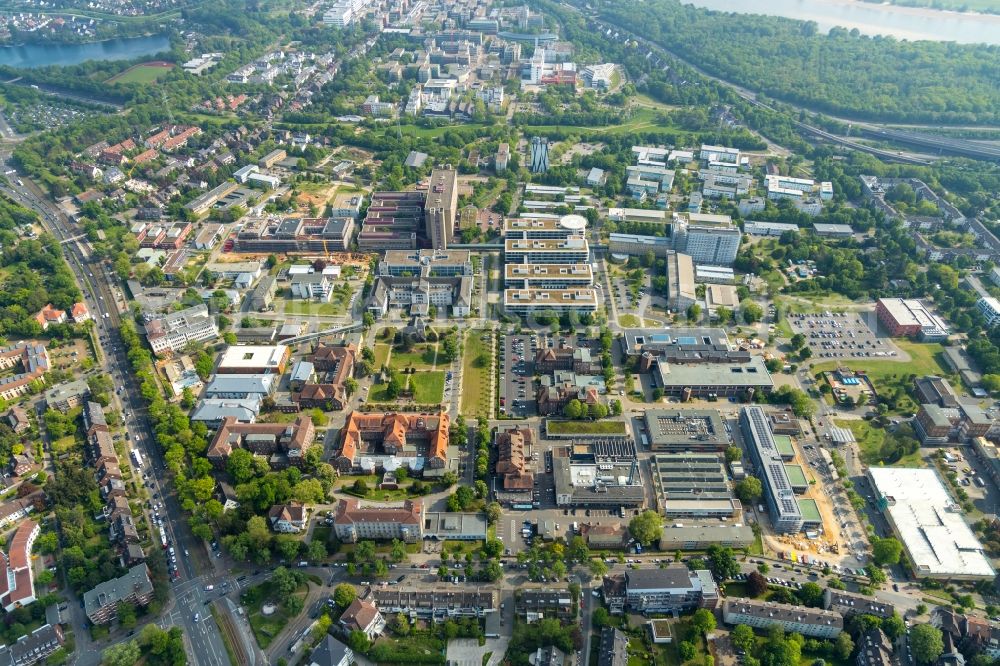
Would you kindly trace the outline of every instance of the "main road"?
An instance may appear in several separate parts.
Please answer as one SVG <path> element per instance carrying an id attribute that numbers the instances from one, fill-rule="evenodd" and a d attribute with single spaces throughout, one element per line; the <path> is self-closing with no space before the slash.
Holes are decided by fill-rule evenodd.
<path id="1" fill-rule="evenodd" d="M 135 471 L 148 473 L 148 488 L 153 501 L 162 504 L 162 526 L 177 555 L 179 579 L 173 582 L 174 590 L 164 612 L 165 625 L 175 624 L 183 628 L 190 664 L 208 666 L 224 666 L 230 662 L 215 622 L 195 620 L 195 614 L 203 612 L 208 595 L 204 586 L 222 578 L 216 574 L 212 555 L 201 540 L 193 536 L 169 482 L 167 470 L 151 429 L 146 406 L 140 397 L 139 384 L 130 369 L 124 344 L 120 335 L 121 316 L 119 308 L 128 311 L 110 267 L 91 259 L 79 242 L 80 229 L 29 180 L 22 180 L 23 184 L 15 188 L 8 183 L 0 183 L 0 191 L 18 203 L 38 213 L 44 228 L 63 243 L 64 251 L 96 323 L 103 366 L 115 386 L 129 440 L 141 453 L 147 469 Z M 108 646 L 91 643 L 82 613 L 75 613 L 73 617 L 77 639 L 76 665 L 95 666 L 100 663 L 100 650 Z M 155 548 L 146 554 L 149 559 L 168 556 Z M 3 155 L 3 169 L 9 168 Z"/>

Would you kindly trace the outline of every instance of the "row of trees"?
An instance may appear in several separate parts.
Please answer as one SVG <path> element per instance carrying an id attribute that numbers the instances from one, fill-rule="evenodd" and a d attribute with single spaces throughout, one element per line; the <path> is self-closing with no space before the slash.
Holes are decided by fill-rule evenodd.
<path id="1" fill-rule="evenodd" d="M 663 1 L 650 5 L 631 2 L 604 4 L 601 16 L 694 61 L 711 74 L 768 95 L 828 113 L 866 119 L 993 123 L 1000 98 L 991 74 L 1000 66 L 1000 51 L 992 47 L 927 41 L 913 42 L 861 35 L 857 29 L 832 28 L 827 35 L 819 33 L 815 23 L 770 16 L 724 13 Z M 790 59 L 803 64 L 776 75 L 771 66 L 775 61 Z M 873 63 L 863 71 L 837 64 L 860 61 Z M 729 35 L 726 45 L 705 37 L 718 34 Z M 735 60 L 725 47 L 736 46 L 744 56 Z"/>

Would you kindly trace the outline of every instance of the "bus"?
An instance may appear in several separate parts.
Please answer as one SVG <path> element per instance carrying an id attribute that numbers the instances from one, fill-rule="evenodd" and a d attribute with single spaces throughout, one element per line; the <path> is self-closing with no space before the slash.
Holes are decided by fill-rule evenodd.
<path id="1" fill-rule="evenodd" d="M 534 506 L 530 503 L 511 503 L 511 509 L 516 510 L 531 510 Z"/>
<path id="2" fill-rule="evenodd" d="M 141 454 L 137 449 L 132 449 L 131 454 L 136 467 L 141 469 L 143 465 Z"/>

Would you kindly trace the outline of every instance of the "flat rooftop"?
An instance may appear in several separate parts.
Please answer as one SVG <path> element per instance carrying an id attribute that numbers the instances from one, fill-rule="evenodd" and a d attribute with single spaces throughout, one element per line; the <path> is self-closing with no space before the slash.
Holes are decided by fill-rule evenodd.
<path id="1" fill-rule="evenodd" d="M 543 252 L 560 251 L 571 252 L 588 251 L 588 244 L 586 239 L 578 238 L 570 238 L 566 239 L 505 239 L 505 252 Z"/>
<path id="2" fill-rule="evenodd" d="M 798 502 L 804 525 L 815 524 L 822 524 L 822 518 L 816 500 L 808 498 L 800 498 Z"/>
<path id="3" fill-rule="evenodd" d="M 872 467 L 868 472 L 884 512 L 889 518 L 914 564 L 918 576 L 967 578 L 976 577 L 993 579 L 995 572 L 979 541 L 963 517 L 960 507 L 955 505 L 934 469 L 890 468 Z"/>
<path id="4" fill-rule="evenodd" d="M 418 267 L 425 263 L 443 265 L 464 266 L 470 262 L 471 252 L 467 250 L 435 250 L 424 249 L 420 250 L 387 250 L 385 254 L 384 263 L 390 266 L 409 266 Z"/>
<path id="5" fill-rule="evenodd" d="M 751 356 L 746 363 L 675 363 L 659 362 L 657 366 L 661 383 L 665 387 L 696 387 L 712 385 L 734 387 L 773 387 L 773 381 L 761 356 Z"/>
<path id="6" fill-rule="evenodd" d="M 504 302 L 506 306 L 543 305 L 576 305 L 596 308 L 598 303 L 595 289 L 581 288 L 579 289 L 552 289 L 548 290 L 536 289 L 505 289 L 504 294 Z"/>
<path id="7" fill-rule="evenodd" d="M 526 264 L 506 263 L 505 268 L 505 278 L 509 280 L 538 279 L 592 279 L 593 275 L 592 267 L 589 263 L 567 264 Z"/>
<path id="8" fill-rule="evenodd" d="M 681 446 L 697 442 L 700 447 L 710 442 L 724 448 L 729 440 L 720 414 L 717 410 L 673 409 L 648 409 L 644 415 L 644 422 L 650 438 L 650 444 L 655 448 L 659 446 Z"/>
<path id="9" fill-rule="evenodd" d="M 779 453 L 783 457 L 794 457 L 794 449 L 791 436 L 786 435 L 774 434 L 772 435 Z"/>
<path id="10" fill-rule="evenodd" d="M 246 345 L 244 346 L 231 346 L 226 349 L 219 362 L 219 367 L 228 369 L 241 368 L 278 368 L 288 351 L 288 347 L 284 345 L 272 345 L 266 346 Z"/>
<path id="11" fill-rule="evenodd" d="M 946 331 L 947 327 L 942 320 L 928 310 L 926 306 L 918 299 L 883 298 L 878 301 L 899 325 L 906 326 L 917 325 L 924 329 L 938 329 Z"/>

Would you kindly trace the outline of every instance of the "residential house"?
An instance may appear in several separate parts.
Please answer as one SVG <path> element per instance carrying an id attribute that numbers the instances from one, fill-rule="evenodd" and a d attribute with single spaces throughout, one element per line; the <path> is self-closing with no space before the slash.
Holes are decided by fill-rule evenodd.
<path id="1" fill-rule="evenodd" d="M 386 625 L 385 620 L 378 608 L 371 600 L 356 598 L 344 611 L 339 620 L 339 624 L 346 632 L 361 631 L 367 636 L 369 640 L 373 640 L 382 633 Z"/>
<path id="2" fill-rule="evenodd" d="M 268 513 L 269 521 L 273 530 L 280 533 L 297 533 L 303 530 L 306 526 L 307 520 L 305 507 L 299 502 L 292 501 L 288 504 L 281 504 L 272 506 Z"/>

